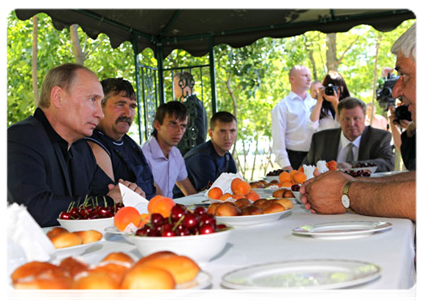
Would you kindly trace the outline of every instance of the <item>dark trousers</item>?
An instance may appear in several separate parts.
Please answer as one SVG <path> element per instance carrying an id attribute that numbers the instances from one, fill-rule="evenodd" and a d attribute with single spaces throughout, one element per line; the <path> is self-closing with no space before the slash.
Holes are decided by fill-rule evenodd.
<path id="1" fill-rule="evenodd" d="M 287 149 L 288 157 L 290 161 L 292 169 L 298 170 L 298 168 L 302 166 L 302 162 L 303 160 L 306 156 L 308 152 L 296 151 L 291 150 Z"/>

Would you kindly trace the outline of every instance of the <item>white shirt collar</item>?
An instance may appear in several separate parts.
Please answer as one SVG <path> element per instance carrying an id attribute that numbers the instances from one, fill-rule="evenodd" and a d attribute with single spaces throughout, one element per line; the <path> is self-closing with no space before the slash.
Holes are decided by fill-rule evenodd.
<path id="1" fill-rule="evenodd" d="M 348 146 L 349 143 L 351 143 L 345 136 L 342 130 L 341 131 L 340 141 L 341 143 L 341 149 L 342 149 Z M 359 148 L 361 139 L 361 135 L 360 135 L 353 141 L 352 142 L 357 149 Z"/>

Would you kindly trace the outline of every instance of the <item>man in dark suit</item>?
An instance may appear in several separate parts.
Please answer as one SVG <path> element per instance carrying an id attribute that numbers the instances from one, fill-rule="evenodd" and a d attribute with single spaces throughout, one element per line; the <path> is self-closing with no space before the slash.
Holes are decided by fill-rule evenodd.
<path id="1" fill-rule="evenodd" d="M 58 225 L 57 219 L 61 211 L 66 211 L 72 202 L 78 203 L 84 201 L 85 197 L 98 196 L 99 205 L 106 201 L 112 204 L 121 200 L 120 190 L 97 165 L 93 153 L 83 137 L 90 136 L 100 120 L 104 117 L 101 107 L 101 102 L 104 97 L 102 87 L 95 74 L 84 66 L 73 64 L 64 64 L 49 71 L 44 80 L 41 90 L 40 101 L 34 115 L 8 128 L 8 202 L 26 205 L 28 211 L 42 227 Z M 141 190 L 136 184 L 122 181 L 127 186 L 136 192 L 141 194 Z"/>
<path id="2" fill-rule="evenodd" d="M 329 161 L 334 160 L 338 162 L 338 168 L 348 169 L 358 162 L 375 163 L 378 167 L 376 172 L 384 172 L 393 170 L 395 161 L 391 145 L 391 133 L 387 131 L 374 128 L 370 126 L 365 127 L 366 105 L 363 101 L 355 98 L 349 97 L 339 102 L 338 106 L 339 118 L 341 128 L 325 130 L 315 133 L 312 138 L 310 149 L 302 164 L 316 165 L 319 160 Z"/>

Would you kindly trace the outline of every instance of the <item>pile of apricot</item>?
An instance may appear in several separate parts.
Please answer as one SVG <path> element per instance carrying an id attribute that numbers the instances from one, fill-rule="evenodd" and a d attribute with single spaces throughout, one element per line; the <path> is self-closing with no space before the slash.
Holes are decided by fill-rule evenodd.
<path id="1" fill-rule="evenodd" d="M 231 183 L 231 193 L 229 192 L 224 193 L 220 187 L 215 187 L 211 188 L 208 192 L 208 197 L 211 199 L 225 201 L 231 198 L 235 200 L 243 198 L 246 198 L 253 201 L 260 199 L 260 197 L 257 192 L 254 191 L 249 183 L 245 181 L 240 178 L 234 178 Z"/>

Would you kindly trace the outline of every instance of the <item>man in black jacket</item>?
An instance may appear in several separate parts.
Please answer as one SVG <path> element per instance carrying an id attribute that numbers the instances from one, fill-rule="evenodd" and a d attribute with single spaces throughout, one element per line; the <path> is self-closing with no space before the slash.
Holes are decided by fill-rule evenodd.
<path id="1" fill-rule="evenodd" d="M 83 137 L 90 136 L 100 120 L 104 117 L 101 107 L 103 96 L 102 88 L 95 74 L 85 67 L 75 64 L 64 64 L 49 71 L 44 80 L 41 90 L 40 101 L 34 115 L 11 126 L 8 130 L 8 203 L 24 204 L 28 211 L 41 226 L 53 226 L 58 224 L 57 219 L 61 211 L 65 211 L 72 202 L 78 203 L 83 201 L 86 197 L 97 196 L 101 205 L 104 200 L 110 203 L 121 201 L 120 190 L 97 165 L 93 153 Z M 122 182 L 127 186 L 138 193 L 142 190 L 133 183 Z"/>

